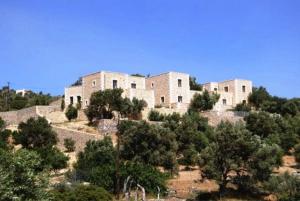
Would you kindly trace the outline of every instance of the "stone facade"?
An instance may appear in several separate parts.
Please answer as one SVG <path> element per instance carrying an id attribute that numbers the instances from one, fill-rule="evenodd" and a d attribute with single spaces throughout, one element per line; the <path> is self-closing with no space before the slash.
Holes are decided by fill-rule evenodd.
<path id="1" fill-rule="evenodd" d="M 218 82 L 213 82 L 207 83 L 203 85 L 203 89 L 208 91 L 211 92 L 215 92 L 219 94 L 220 94 L 220 98 L 218 102 L 215 106 L 215 110 L 221 111 L 222 110 L 230 109 L 240 103 L 246 102 L 248 101 L 248 97 L 252 91 L 252 81 L 247 80 L 235 79 L 234 80 L 230 80 L 217 83 Z"/>
<path id="2" fill-rule="evenodd" d="M 145 77 L 133 76 L 127 74 L 103 71 L 91 74 L 82 77 L 82 85 L 80 86 L 65 88 L 65 102 L 67 106 L 72 102 L 77 105 L 78 99 L 76 97 L 80 96 L 80 100 L 82 101 L 82 107 L 85 108 L 89 105 L 89 101 L 92 94 L 93 93 L 101 90 L 117 88 L 122 88 L 124 91 L 123 96 L 131 99 L 136 98 L 145 100 L 149 108 L 154 108 L 154 94 L 152 90 L 146 90 L 146 81 Z"/>
<path id="3" fill-rule="evenodd" d="M 87 107 L 92 93 L 98 91 L 107 89 L 120 88 L 124 90 L 123 96 L 131 99 L 135 97 L 146 101 L 149 109 L 158 106 L 173 109 L 180 109 L 187 110 L 191 100 L 196 93 L 203 93 L 203 91 L 196 91 L 190 90 L 189 74 L 174 72 L 169 72 L 145 78 L 146 77 L 132 76 L 127 74 L 103 71 L 95 73 L 88 75 L 82 77 L 82 86 L 70 87 L 65 89 L 65 100 L 66 104 L 70 103 L 73 96 L 73 102 L 73 103 L 77 103 L 78 99 L 74 97 L 82 96 L 79 99 L 83 101 L 83 108 Z M 220 94 L 220 98 L 217 104 L 215 105 L 214 110 L 220 111 L 230 109 L 239 103 L 246 102 L 249 95 L 252 91 L 252 82 L 247 80 L 236 79 L 232 80 L 219 82 L 211 82 L 203 85 L 203 89 L 212 93 L 214 92 Z"/>

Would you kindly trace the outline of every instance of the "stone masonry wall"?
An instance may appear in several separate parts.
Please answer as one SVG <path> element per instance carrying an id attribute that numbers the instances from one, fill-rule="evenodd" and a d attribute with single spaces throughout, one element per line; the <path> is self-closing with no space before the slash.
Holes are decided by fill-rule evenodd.
<path id="1" fill-rule="evenodd" d="M 56 126 L 52 126 L 53 130 L 57 133 L 58 140 L 59 140 L 58 144 L 58 148 L 64 150 L 64 139 L 66 138 L 70 138 L 74 140 L 76 149 L 74 150 L 77 152 L 79 152 L 83 150 L 86 144 L 89 140 L 99 140 L 103 138 L 101 135 L 92 134 L 78 131 L 70 130 L 71 129 L 61 128 Z"/>
<path id="2" fill-rule="evenodd" d="M 15 111 L 4 112 L 0 112 L 0 117 L 5 121 L 7 125 L 17 125 L 22 122 L 27 121 L 30 117 L 36 118 L 40 115 L 37 114 L 37 108 L 35 105 L 34 107 L 26 108 L 21 110 Z"/>

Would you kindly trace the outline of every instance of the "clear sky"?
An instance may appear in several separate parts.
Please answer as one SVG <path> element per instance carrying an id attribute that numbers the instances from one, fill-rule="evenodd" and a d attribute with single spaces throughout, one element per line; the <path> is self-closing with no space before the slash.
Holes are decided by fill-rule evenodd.
<path id="1" fill-rule="evenodd" d="M 199 83 L 237 78 L 251 79 L 256 86 L 263 85 L 274 95 L 289 97 L 300 97 L 300 0 L 105 0 L 0 0 L 0 86 L 5 85 L 7 81 L 11 81 L 11 86 L 16 89 L 23 88 L 52 93 L 56 95 L 63 93 L 64 87 L 70 84 L 82 75 L 101 70 L 106 70 L 130 73 L 155 74 L 167 71 L 174 71 L 185 72 L 197 77 Z"/>

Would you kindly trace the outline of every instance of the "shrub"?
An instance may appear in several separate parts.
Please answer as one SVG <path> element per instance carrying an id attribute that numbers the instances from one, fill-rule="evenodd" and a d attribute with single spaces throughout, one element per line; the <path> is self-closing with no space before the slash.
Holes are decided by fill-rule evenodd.
<path id="1" fill-rule="evenodd" d="M 210 94 L 206 89 L 203 93 L 203 94 L 196 93 L 191 101 L 189 108 L 190 111 L 196 111 L 198 112 L 205 111 L 213 109 L 213 107 L 218 101 L 220 97 L 220 95 L 213 93 L 214 94 Z"/>
<path id="2" fill-rule="evenodd" d="M 234 109 L 236 111 L 242 111 L 247 112 L 251 111 L 251 107 L 247 104 L 243 103 L 240 103 L 239 105 L 238 103 Z"/>
<path id="3" fill-rule="evenodd" d="M 151 121 L 162 121 L 166 118 L 165 117 L 164 115 L 159 113 L 158 111 L 152 110 L 151 110 L 148 115 L 148 119 Z"/>
<path id="4" fill-rule="evenodd" d="M 78 185 L 74 186 L 70 186 L 72 187 L 65 186 L 61 186 L 52 191 L 51 192 L 54 199 L 54 200 L 69 201 L 112 201 L 112 195 L 102 188 L 91 185 L 85 186 L 87 185 Z"/>
<path id="5" fill-rule="evenodd" d="M 300 143 L 295 146 L 295 150 L 294 154 L 297 162 L 300 163 Z"/>
<path id="6" fill-rule="evenodd" d="M 63 96 L 61 103 L 61 111 L 64 111 L 65 107 L 65 101 Z"/>
<path id="7" fill-rule="evenodd" d="M 71 105 L 69 105 L 65 114 L 68 120 L 71 121 L 72 119 L 76 119 L 78 115 L 78 110 L 74 107 Z"/>
<path id="8" fill-rule="evenodd" d="M 64 141 L 64 145 L 66 149 L 67 152 L 71 152 L 75 151 L 75 141 L 71 138 L 65 138 Z"/>

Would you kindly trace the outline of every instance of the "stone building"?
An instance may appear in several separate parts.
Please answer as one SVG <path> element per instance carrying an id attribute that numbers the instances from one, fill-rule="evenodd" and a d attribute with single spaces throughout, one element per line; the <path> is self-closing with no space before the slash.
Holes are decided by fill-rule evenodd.
<path id="1" fill-rule="evenodd" d="M 146 78 L 138 76 L 132 76 L 127 74 L 112 72 L 103 71 L 91 74 L 82 77 L 82 85 L 78 86 L 71 87 L 65 88 L 65 101 L 66 105 L 72 104 L 76 104 L 81 101 L 83 109 L 89 105 L 89 101 L 91 96 L 94 92 L 107 89 L 122 88 L 124 91 L 123 96 L 127 97 L 131 99 L 135 97 L 139 99 L 142 99 L 146 101 L 149 108 L 154 108 L 154 90 L 146 90 Z"/>
<path id="2" fill-rule="evenodd" d="M 87 107 L 91 96 L 94 92 L 107 89 L 122 88 L 124 91 L 123 96 L 131 99 L 135 97 L 147 101 L 148 108 L 161 107 L 176 109 L 187 109 L 194 94 L 204 92 L 202 91 L 196 91 L 190 90 L 189 74 L 174 72 L 169 72 L 149 77 L 132 76 L 127 74 L 114 72 L 101 71 L 96 73 L 90 74 L 82 77 L 82 85 L 65 88 L 65 105 L 81 103 L 83 108 Z M 203 90 L 206 90 L 212 93 L 214 92 L 220 94 L 220 99 L 213 109 L 218 111 L 230 109 L 240 103 L 246 102 L 249 95 L 252 91 L 252 82 L 248 80 L 235 79 L 221 82 L 211 82 L 203 85 Z"/>

